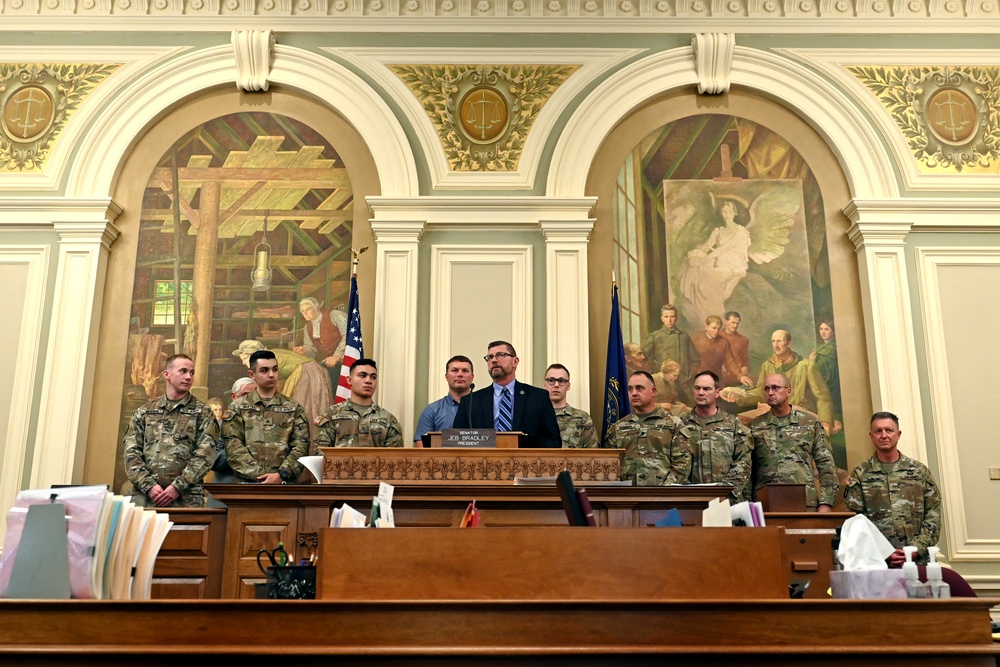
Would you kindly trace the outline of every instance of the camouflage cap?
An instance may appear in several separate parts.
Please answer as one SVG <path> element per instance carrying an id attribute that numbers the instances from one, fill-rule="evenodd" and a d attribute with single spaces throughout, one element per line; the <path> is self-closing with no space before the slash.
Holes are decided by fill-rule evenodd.
<path id="1" fill-rule="evenodd" d="M 233 356 L 239 357 L 243 355 L 249 355 L 257 351 L 266 349 L 265 345 L 259 341 L 252 339 L 242 341 L 238 348 L 232 352 Z"/>

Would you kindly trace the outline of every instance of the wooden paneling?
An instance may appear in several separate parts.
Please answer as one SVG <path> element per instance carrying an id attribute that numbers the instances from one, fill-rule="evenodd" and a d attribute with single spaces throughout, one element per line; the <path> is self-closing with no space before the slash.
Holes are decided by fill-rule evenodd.
<path id="1" fill-rule="evenodd" d="M 645 530 L 632 528 L 536 527 L 527 528 L 362 530 L 324 529 L 320 542 L 320 571 L 316 598 L 345 601 L 404 600 L 616 600 L 621 601 L 683 599 L 788 599 L 789 594 L 782 529 L 701 528 Z M 362 569 L 339 567 L 340 563 L 365 563 Z"/>
<path id="2" fill-rule="evenodd" d="M 130 665 L 159 666 L 216 662 L 227 656 L 327 666 L 334 662 L 349 665 L 622 665 L 805 665 L 994 667 L 999 650 L 991 641 L 988 610 L 1000 599 L 977 599 L 868 601 L 830 600 L 610 602 L 456 601 L 353 603 L 315 601 L 0 601 L 0 665 Z M 571 570 L 564 581 L 572 585 Z"/>
<path id="3" fill-rule="evenodd" d="M 151 591 L 152 599 L 196 599 L 219 598 L 221 593 L 223 557 L 227 514 L 225 509 L 213 508 L 172 508 L 157 510 L 168 513 L 173 525 L 165 538 L 154 567 Z"/>

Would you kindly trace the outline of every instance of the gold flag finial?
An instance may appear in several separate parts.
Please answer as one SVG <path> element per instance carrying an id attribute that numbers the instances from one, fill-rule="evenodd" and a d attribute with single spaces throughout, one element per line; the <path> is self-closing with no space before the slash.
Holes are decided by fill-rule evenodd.
<path id="1" fill-rule="evenodd" d="M 357 250 L 351 248 L 352 260 L 352 273 L 356 275 L 359 262 L 360 255 L 368 250 L 368 246 L 364 246 Z"/>

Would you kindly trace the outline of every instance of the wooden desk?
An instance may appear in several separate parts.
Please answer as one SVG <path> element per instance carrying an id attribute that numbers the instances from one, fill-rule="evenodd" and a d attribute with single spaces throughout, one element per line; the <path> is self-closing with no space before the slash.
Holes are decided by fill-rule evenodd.
<path id="1" fill-rule="evenodd" d="M 781 526 L 785 528 L 786 549 L 789 555 L 790 577 L 810 580 L 810 587 L 806 590 L 805 597 L 815 599 L 829 599 L 828 590 L 830 586 L 829 573 L 833 568 L 832 542 L 836 537 L 837 529 L 849 518 L 854 516 L 854 512 L 832 512 L 828 513 L 808 512 L 765 512 L 765 522 L 767 526 Z"/>
<path id="2" fill-rule="evenodd" d="M 343 601 L 508 600 L 585 601 L 657 601 L 688 598 L 702 600 L 764 599 L 787 600 L 789 596 L 783 528 L 689 528 L 657 529 L 569 527 L 492 528 L 494 529 L 406 528 L 387 530 L 323 529 L 320 538 L 317 598 Z M 346 563 L 364 563 L 363 568 L 342 567 Z"/>
<path id="3" fill-rule="evenodd" d="M 156 510 L 167 513 L 173 524 L 165 539 L 155 562 L 150 596 L 155 599 L 218 599 L 221 594 L 227 512 L 225 508 L 165 508 Z"/>
<path id="4" fill-rule="evenodd" d="M 368 515 L 378 482 L 353 482 L 338 484 L 287 485 L 205 485 L 213 497 L 229 506 L 221 597 L 226 598 L 253 598 L 255 583 L 263 583 L 264 579 L 256 564 L 256 554 L 262 548 L 273 548 L 281 540 L 297 558 L 306 557 L 317 548 L 319 531 L 328 527 L 332 508 L 345 502 Z M 567 526 L 567 519 L 555 486 L 540 487 L 453 482 L 447 483 L 395 483 L 393 506 L 396 526 L 457 527 L 468 503 L 474 498 L 483 514 L 483 525 L 489 527 L 542 526 Z M 671 508 L 677 508 L 686 524 L 698 525 L 702 511 L 712 498 L 729 493 L 729 487 L 680 486 L 675 487 L 585 486 L 600 526 L 650 526 L 664 517 Z"/>
<path id="5" fill-rule="evenodd" d="M 989 634 L 989 610 L 999 599 L 967 598 L 946 600 L 856 601 L 771 600 L 626 602 L 463 601 L 427 602 L 235 601 L 0 601 L 0 664 L 36 667 L 141 665 L 159 667 L 216 662 L 228 656 L 319 667 L 339 658 L 347 665 L 427 665 L 465 666 L 527 664 L 590 666 L 602 665 L 767 666 L 819 665 L 953 667 L 960 666 L 995 667 L 998 651 Z"/>

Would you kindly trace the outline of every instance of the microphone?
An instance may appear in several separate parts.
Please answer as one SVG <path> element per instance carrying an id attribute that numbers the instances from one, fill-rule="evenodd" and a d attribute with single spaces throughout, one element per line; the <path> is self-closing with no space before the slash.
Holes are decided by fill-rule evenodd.
<path id="1" fill-rule="evenodd" d="M 473 428 L 472 417 L 472 393 L 475 388 L 475 383 L 470 383 L 469 398 L 467 413 L 469 428 Z"/>

